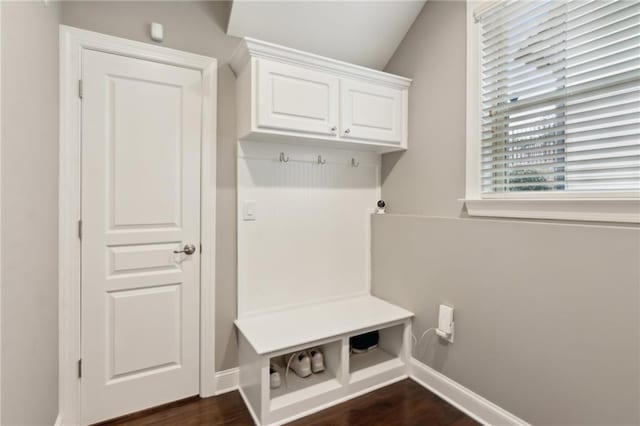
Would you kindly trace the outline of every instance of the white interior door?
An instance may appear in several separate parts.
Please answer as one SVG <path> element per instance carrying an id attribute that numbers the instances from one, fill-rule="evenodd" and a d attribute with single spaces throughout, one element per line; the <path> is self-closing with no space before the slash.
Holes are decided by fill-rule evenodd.
<path id="1" fill-rule="evenodd" d="M 324 73 L 276 62 L 258 60 L 258 79 L 257 126 L 262 128 L 327 135 L 336 135 L 338 123 L 339 78 Z"/>
<path id="2" fill-rule="evenodd" d="M 403 136 L 402 131 L 402 91 L 389 87 L 343 79 L 341 83 L 341 137 L 347 139 L 356 139 L 382 142 L 384 143 L 401 144 Z"/>
<path id="3" fill-rule="evenodd" d="M 197 394 L 199 389 L 200 152 L 201 140 L 202 76 L 198 71 L 105 53 L 85 50 L 82 57 L 83 89 L 82 112 L 82 379 L 82 423 L 93 423 Z M 177 253 L 188 243 L 197 247 L 193 254 Z"/>

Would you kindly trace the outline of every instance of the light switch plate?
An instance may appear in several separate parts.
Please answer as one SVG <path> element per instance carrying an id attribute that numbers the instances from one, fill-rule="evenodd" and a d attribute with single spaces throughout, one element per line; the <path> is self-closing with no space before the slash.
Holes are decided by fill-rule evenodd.
<path id="1" fill-rule="evenodd" d="M 256 219 L 256 201 L 252 200 L 246 200 L 244 201 L 243 210 L 243 217 L 244 221 L 255 221 Z"/>

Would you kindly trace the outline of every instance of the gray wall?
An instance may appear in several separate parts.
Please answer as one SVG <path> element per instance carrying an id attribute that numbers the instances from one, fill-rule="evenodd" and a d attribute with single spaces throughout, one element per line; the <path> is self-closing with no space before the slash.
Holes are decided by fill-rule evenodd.
<path id="1" fill-rule="evenodd" d="M 58 125 L 58 27 L 59 23 L 149 43 L 148 24 L 155 21 L 165 25 L 165 46 L 218 58 L 220 64 L 218 81 L 217 211 L 216 370 L 223 370 L 237 365 L 235 334 L 232 322 L 236 315 L 235 162 L 235 79 L 226 63 L 239 40 L 224 33 L 231 4 L 223 2 L 51 2 L 47 5 L 37 2 L 2 2 L 2 253 L 2 424 L 53 424 L 57 414 L 58 310 L 57 259 Z"/>
<path id="2" fill-rule="evenodd" d="M 240 40 L 225 34 L 231 4 L 223 1 L 205 2 L 187 2 L 69 1 L 61 4 L 61 24 L 135 40 L 153 43 L 149 36 L 149 23 L 154 22 L 163 23 L 165 39 L 162 46 L 214 57 L 219 60 L 218 85 L 217 199 L 216 307 L 216 370 L 223 370 L 237 366 L 237 353 L 233 321 L 236 315 L 236 245 L 235 228 L 236 224 L 235 157 L 236 132 L 235 117 L 235 78 L 226 63 Z"/>
<path id="3" fill-rule="evenodd" d="M 455 341 L 453 345 L 442 344 L 437 338 L 426 339 L 417 352 L 417 358 L 459 383 L 533 424 L 638 424 L 638 390 L 639 280 L 638 259 L 640 255 L 638 231 L 622 228 L 521 222 L 392 215 L 374 219 L 374 293 L 415 312 L 414 333 L 418 336 L 427 328 L 437 326 L 437 310 L 440 303 L 455 306 Z"/>
<path id="4" fill-rule="evenodd" d="M 2 424 L 52 424 L 57 414 L 57 294 L 57 221 L 58 59 L 57 39 L 59 8 L 55 3 L 45 7 L 42 2 L 19 3 L 2 2 L 2 162 L 1 166 L 2 222 L 2 278 L 2 389 Z"/>
<path id="5" fill-rule="evenodd" d="M 464 197 L 465 136 L 465 3 L 429 1 L 385 70 L 414 78 L 410 96 L 409 150 L 402 154 L 390 154 L 383 156 L 383 195 L 391 214 L 373 218 L 373 292 L 416 312 L 414 331 L 418 336 L 427 328 L 437 326 L 437 309 L 441 302 L 455 307 L 456 343 L 447 346 L 435 338 L 427 339 L 416 355 L 423 362 L 525 420 L 537 424 L 640 424 L 638 401 L 640 397 L 640 232 L 637 227 L 465 218 L 459 198 Z"/>

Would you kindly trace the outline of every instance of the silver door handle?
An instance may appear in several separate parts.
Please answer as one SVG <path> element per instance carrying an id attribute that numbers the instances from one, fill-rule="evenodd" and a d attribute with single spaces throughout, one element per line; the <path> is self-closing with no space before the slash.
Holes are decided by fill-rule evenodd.
<path id="1" fill-rule="evenodd" d="M 172 252 L 177 254 L 179 253 L 183 253 L 187 255 L 191 255 L 195 253 L 196 251 L 196 246 L 193 244 L 186 244 L 183 249 L 184 250 L 175 250 Z"/>

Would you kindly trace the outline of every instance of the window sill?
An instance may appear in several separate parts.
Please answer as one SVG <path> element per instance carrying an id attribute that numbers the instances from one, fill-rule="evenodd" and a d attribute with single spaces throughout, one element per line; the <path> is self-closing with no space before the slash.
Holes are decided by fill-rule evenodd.
<path id="1" fill-rule="evenodd" d="M 636 198 L 630 199 L 613 198 L 609 199 L 592 198 L 572 199 L 520 199 L 460 199 L 465 203 L 469 216 L 541 219 L 579 221 L 614 222 L 627 223 L 640 223 L 640 199 Z"/>

